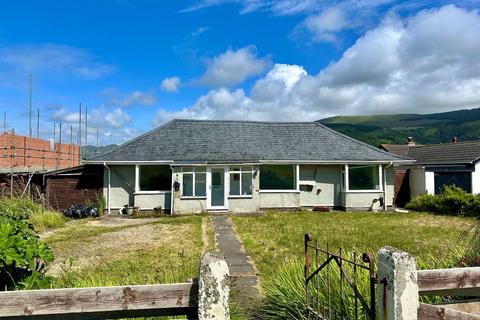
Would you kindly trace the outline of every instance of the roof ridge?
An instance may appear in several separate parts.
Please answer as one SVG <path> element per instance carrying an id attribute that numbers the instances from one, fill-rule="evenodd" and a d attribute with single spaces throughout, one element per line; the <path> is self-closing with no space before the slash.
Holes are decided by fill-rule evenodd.
<path id="1" fill-rule="evenodd" d="M 410 147 L 412 147 L 416 148 L 429 147 L 441 146 L 452 145 L 456 145 L 471 144 L 475 143 L 480 144 L 480 140 L 471 140 L 467 141 L 463 141 L 454 143 L 450 142 L 438 143 L 434 144 L 416 145 Z"/>
<path id="2" fill-rule="evenodd" d="M 313 122 L 317 125 L 320 126 L 337 135 L 347 139 L 354 142 L 358 143 L 369 148 L 373 150 L 387 155 L 396 157 L 403 160 L 410 160 L 409 158 L 400 156 L 380 149 L 381 148 L 375 147 L 364 142 L 353 138 L 328 127 L 325 125 L 318 122 Z"/>
<path id="3" fill-rule="evenodd" d="M 172 121 L 183 122 L 204 122 L 204 123 L 208 122 L 229 123 L 248 123 L 269 124 L 315 124 L 315 121 L 273 121 L 251 120 L 238 120 L 218 119 L 175 119 Z"/>

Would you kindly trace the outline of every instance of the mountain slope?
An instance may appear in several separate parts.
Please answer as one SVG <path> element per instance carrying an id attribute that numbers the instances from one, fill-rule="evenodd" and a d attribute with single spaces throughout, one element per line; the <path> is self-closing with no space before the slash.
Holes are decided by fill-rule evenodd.
<path id="1" fill-rule="evenodd" d="M 476 140 L 480 139 L 480 108 L 473 109 L 431 114 L 404 114 L 384 115 L 362 116 L 338 116 L 319 120 L 319 122 L 331 128 L 353 137 L 357 139 L 377 146 L 382 143 L 405 143 L 408 136 L 412 136 L 417 143 L 424 144 L 441 143 L 450 142 L 452 137 L 456 136 L 459 141 Z"/>

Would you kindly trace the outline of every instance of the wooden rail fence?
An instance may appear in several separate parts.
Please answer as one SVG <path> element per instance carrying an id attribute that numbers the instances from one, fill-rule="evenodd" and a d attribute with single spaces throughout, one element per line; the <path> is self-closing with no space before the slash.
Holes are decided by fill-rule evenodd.
<path id="1" fill-rule="evenodd" d="M 190 283 L 121 286 L 82 288 L 73 288 L 0 292 L 0 320 L 12 319 L 106 319 L 154 316 L 167 316 L 186 315 L 188 319 L 214 319 L 225 320 L 229 318 L 228 301 L 229 288 L 225 281 L 228 277 L 228 268 L 224 259 L 216 254 L 206 253 L 202 259 L 199 281 Z"/>
<path id="2" fill-rule="evenodd" d="M 441 296 L 480 297 L 480 267 L 473 268 L 457 268 L 429 270 L 417 270 L 419 295 L 432 296 Z M 420 303 L 418 310 L 418 320 L 435 320 L 439 319 L 448 320 L 452 319 L 467 320 L 480 319 L 480 300 L 467 300 L 463 301 L 457 301 L 449 303 L 432 305 L 430 304 Z"/>

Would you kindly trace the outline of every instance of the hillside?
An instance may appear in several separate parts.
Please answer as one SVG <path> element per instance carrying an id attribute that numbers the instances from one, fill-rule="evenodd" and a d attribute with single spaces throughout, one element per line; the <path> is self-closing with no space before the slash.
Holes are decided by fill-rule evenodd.
<path id="1" fill-rule="evenodd" d="M 376 146 L 382 143 L 405 143 L 408 136 L 412 136 L 417 143 L 423 144 L 442 143 L 449 142 L 453 136 L 457 137 L 459 141 L 476 140 L 480 139 L 480 108 L 473 109 L 431 114 L 404 114 L 384 115 L 362 116 L 338 116 L 319 120 L 319 122 L 331 128 L 362 141 Z"/>

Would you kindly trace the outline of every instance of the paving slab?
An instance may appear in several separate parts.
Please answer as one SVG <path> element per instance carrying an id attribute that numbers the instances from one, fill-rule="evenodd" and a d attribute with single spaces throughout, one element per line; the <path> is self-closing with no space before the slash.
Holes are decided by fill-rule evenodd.
<path id="1" fill-rule="evenodd" d="M 245 251 L 243 245 L 235 231 L 233 223 L 228 215 L 213 215 L 212 219 L 219 251 L 223 254 L 228 264 L 232 281 L 232 301 L 247 309 L 251 308 L 259 298 L 258 281 L 258 274 L 253 262 Z"/>

